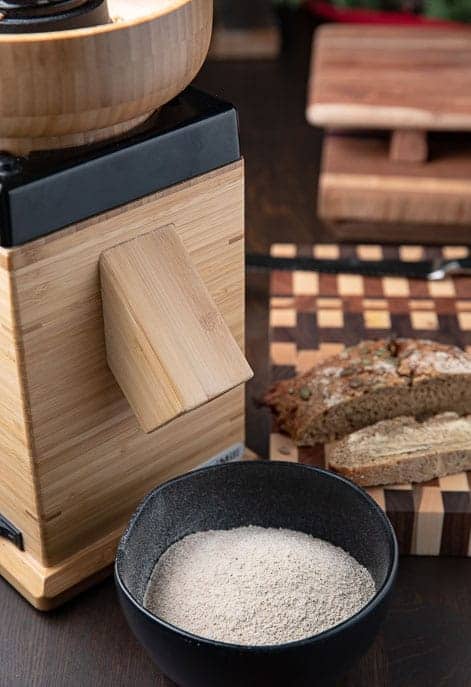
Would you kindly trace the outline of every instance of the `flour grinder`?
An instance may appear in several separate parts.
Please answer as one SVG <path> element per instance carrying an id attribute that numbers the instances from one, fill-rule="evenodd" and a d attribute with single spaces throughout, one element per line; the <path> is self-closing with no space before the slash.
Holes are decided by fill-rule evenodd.
<path id="1" fill-rule="evenodd" d="M 0 573 L 38 608 L 48 609 L 101 575 L 112 562 L 121 531 L 140 498 L 158 483 L 216 457 L 239 456 L 244 439 L 244 383 L 252 374 L 243 354 L 244 326 L 244 234 L 243 167 L 239 150 L 236 114 L 232 106 L 187 86 L 201 66 L 208 48 L 212 23 L 212 0 L 0 0 L 0 371 L 2 383 L 0 407 Z"/>

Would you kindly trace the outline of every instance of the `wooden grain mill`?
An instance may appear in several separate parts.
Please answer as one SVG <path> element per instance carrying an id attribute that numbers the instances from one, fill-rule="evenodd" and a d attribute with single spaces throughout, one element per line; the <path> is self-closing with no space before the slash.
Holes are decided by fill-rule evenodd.
<path id="1" fill-rule="evenodd" d="M 0 0 L 0 186 L 0 345 L 2 392 L 0 399 L 0 573 L 39 609 L 50 608 L 112 563 L 116 543 L 129 516 L 142 496 L 157 483 L 219 455 L 238 455 L 244 439 L 244 382 L 252 375 L 244 356 L 244 234 L 243 167 L 239 151 L 236 113 L 230 105 L 186 87 L 198 71 L 209 47 L 213 0 L 62 0 L 14 2 Z"/>
<path id="2" fill-rule="evenodd" d="M 339 239 L 418 242 L 433 235 L 439 244 L 454 241 L 467 243 L 470 237 L 471 203 L 471 29 L 459 29 L 364 26 L 325 26 L 315 35 L 307 110 L 308 122 L 326 129 L 318 198 L 318 212 Z"/>

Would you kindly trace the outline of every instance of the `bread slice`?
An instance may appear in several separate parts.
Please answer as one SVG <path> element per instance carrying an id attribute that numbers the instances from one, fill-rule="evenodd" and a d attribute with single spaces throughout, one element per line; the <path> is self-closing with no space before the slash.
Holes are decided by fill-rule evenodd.
<path id="1" fill-rule="evenodd" d="M 327 467 L 351 479 L 360 485 L 365 486 L 420 482 L 471 469 L 471 416 L 460 417 L 455 413 L 445 413 L 433 417 L 421 423 L 411 417 L 400 417 L 379 422 L 356 432 L 339 441 L 329 444 L 325 447 Z"/>
<path id="2" fill-rule="evenodd" d="M 462 415 L 471 413 L 471 356 L 459 348 L 424 340 L 391 339 L 362 342 L 328 359 L 301 376 L 277 383 L 266 395 L 265 400 L 276 416 L 278 427 L 289 434 L 298 445 L 312 445 L 337 439 L 381 420 L 402 416 L 410 416 L 422 419 L 446 411 L 452 411 Z"/>

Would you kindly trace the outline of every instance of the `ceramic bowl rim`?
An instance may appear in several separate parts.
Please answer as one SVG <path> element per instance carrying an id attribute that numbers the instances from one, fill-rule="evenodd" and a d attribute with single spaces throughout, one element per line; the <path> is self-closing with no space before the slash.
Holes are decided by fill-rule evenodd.
<path id="1" fill-rule="evenodd" d="M 398 570 L 399 554 L 397 539 L 392 526 L 386 514 L 366 491 L 347 478 L 319 467 L 285 461 L 257 460 L 259 461 L 238 461 L 203 467 L 168 480 L 157 486 L 146 495 L 132 516 L 118 544 L 114 568 L 115 581 L 121 591 L 134 607 L 149 620 L 168 632 L 176 634 L 183 639 L 210 647 L 249 653 L 268 653 L 310 646 L 326 641 L 357 624 L 378 607 L 389 593 L 394 584 Z M 340 623 L 320 633 L 302 639 L 280 644 L 254 645 L 243 645 L 215 640 L 199 636 L 178 627 L 156 616 L 143 606 L 129 590 L 121 577 L 119 568 L 128 536 L 140 515 L 155 494 L 169 485 L 188 479 L 195 475 L 224 470 L 233 465 L 246 466 L 241 469 L 250 469 L 254 465 L 259 466 L 263 465 L 271 469 L 287 468 L 319 473 L 334 481 L 338 481 L 354 491 L 370 505 L 383 524 L 389 544 L 390 558 L 384 582 L 367 604 L 356 613 Z"/>

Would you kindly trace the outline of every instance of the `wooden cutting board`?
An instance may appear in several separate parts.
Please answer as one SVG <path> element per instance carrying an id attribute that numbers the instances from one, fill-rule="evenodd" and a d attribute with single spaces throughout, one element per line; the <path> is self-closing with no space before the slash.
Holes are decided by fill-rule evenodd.
<path id="1" fill-rule="evenodd" d="M 351 128 L 415 129 L 471 131 L 471 32 L 468 28 L 458 29 L 415 27 L 375 26 L 352 26 L 326 25 L 317 31 L 312 59 L 307 111 L 308 121 L 317 126 Z"/>
<path id="2" fill-rule="evenodd" d="M 457 345 L 471 351 L 471 277 L 463 277 L 434 282 L 393 277 L 384 278 L 276 271 L 271 274 L 270 301 L 270 355 L 272 380 L 278 380 L 305 371 L 324 358 L 364 339 L 385 337 L 391 335 L 424 338 Z M 368 489 L 373 498 L 385 509 L 397 533 L 402 554 L 471 556 L 471 472 L 438 479 L 419 485 L 408 484 Z M 320 258 L 358 257 L 364 260 L 389 259 L 415 260 L 442 257 L 448 258 L 469 256 L 469 248 L 461 246 L 435 247 L 413 246 L 337 245 L 297 246 L 293 244 L 274 244 L 271 251 L 274 256 L 310 255 Z M 274 426 L 270 438 L 270 459 L 275 460 L 290 460 L 310 464 L 324 466 L 323 448 L 298 448 Z"/>

